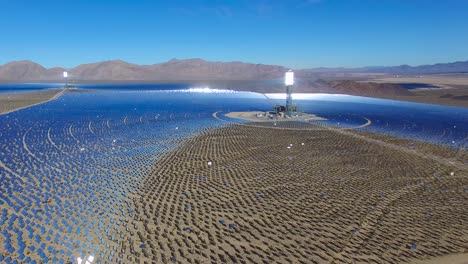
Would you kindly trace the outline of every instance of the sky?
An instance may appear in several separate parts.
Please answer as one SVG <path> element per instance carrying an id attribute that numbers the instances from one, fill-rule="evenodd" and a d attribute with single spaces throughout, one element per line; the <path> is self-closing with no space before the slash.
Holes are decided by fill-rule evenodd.
<path id="1" fill-rule="evenodd" d="M 70 68 L 83 63 L 119 59 L 138 64 L 154 64 L 173 59 L 201 58 L 212 61 L 241 61 L 255 63 L 281 65 L 297 69 L 321 67 L 359 67 L 364 66 L 417 65 L 468 60 L 468 1 L 464 0 L 260 0 L 237 0 L 229 1 L 207 0 L 60 0 L 0 0 L 0 64 L 18 60 L 32 60 L 46 67 L 62 66 Z"/>

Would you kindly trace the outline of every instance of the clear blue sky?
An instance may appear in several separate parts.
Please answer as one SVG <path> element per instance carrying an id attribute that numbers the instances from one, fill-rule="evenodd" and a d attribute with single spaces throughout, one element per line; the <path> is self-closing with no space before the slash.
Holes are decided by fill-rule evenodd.
<path id="1" fill-rule="evenodd" d="M 329 67 L 342 66 L 346 67 L 407 64 L 414 65 L 468 60 L 468 0 L 286 0 L 282 1 L 254 0 L 212 1 L 206 0 L 59 0 L 0 0 L 0 64 L 15 60 L 33 60 L 47 67 L 60 66 L 71 67 L 84 63 L 115 59 L 120 59 L 139 64 L 151 64 L 166 61 L 172 58 L 200 58 L 217 61 L 240 61 L 269 64 L 278 64 L 294 68 Z"/>

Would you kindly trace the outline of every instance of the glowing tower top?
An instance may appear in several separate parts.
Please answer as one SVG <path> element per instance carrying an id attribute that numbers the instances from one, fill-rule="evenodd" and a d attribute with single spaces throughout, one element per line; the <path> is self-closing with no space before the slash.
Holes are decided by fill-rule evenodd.
<path id="1" fill-rule="evenodd" d="M 292 99 L 292 88 L 294 84 L 294 72 L 291 70 L 289 70 L 289 71 L 285 73 L 285 77 L 286 93 L 287 97 L 286 98 L 286 117 L 291 117 L 292 115 L 293 108 Z"/>

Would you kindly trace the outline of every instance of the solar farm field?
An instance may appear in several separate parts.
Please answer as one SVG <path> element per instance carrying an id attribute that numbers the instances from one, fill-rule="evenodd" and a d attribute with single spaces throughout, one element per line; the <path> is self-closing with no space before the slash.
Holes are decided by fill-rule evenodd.
<path id="1" fill-rule="evenodd" d="M 271 101 L 260 94 L 210 90 L 70 90 L 45 103 L 0 115 L 0 262 L 13 263 L 105 263 L 220 263 L 229 262 L 252 263 L 326 263 L 331 262 L 396 263 L 464 252 L 468 243 L 467 226 L 468 178 L 466 164 L 466 110 L 459 108 L 429 108 L 417 104 L 400 106 L 387 101 L 381 105 L 333 100 L 304 100 L 301 104 L 306 111 L 326 117 L 327 121 L 307 122 L 277 122 L 252 123 L 223 115 L 235 111 L 257 111 L 271 108 Z"/>

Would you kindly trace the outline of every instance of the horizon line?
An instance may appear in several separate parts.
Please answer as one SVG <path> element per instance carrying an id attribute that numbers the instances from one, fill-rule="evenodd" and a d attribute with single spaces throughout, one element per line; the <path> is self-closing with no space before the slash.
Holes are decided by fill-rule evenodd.
<path id="1" fill-rule="evenodd" d="M 322 66 L 307 68 L 298 68 L 290 67 L 278 64 L 259 63 L 242 61 L 240 60 L 227 61 L 213 60 L 208 60 L 201 58 L 194 57 L 192 58 L 187 58 L 183 59 L 173 58 L 166 61 L 156 62 L 152 64 L 141 64 L 128 61 L 121 59 L 109 59 L 98 61 L 81 63 L 77 65 L 69 67 L 58 66 L 48 67 L 45 66 L 39 62 L 29 59 L 21 59 L 9 61 L 2 64 L 0 64 L 0 67 L 4 66 L 11 63 L 20 62 L 28 62 L 37 64 L 47 69 L 61 68 L 65 70 L 70 70 L 83 65 L 103 63 L 110 62 L 121 62 L 134 65 L 141 66 L 151 66 L 161 64 L 168 63 L 172 61 L 182 61 L 199 60 L 207 62 L 216 63 L 241 63 L 258 65 L 277 66 L 291 69 L 296 70 L 302 70 L 325 69 L 352 69 L 371 68 L 396 67 L 407 66 L 411 67 L 432 66 L 442 64 L 446 64 L 468 62 L 468 59 L 464 60 L 459 60 L 448 62 L 439 62 L 431 64 L 424 64 L 412 65 L 408 64 L 390 65 L 378 65 L 356 66 L 352 67 L 342 66 L 338 66 L 334 67 L 330 66 Z"/>

